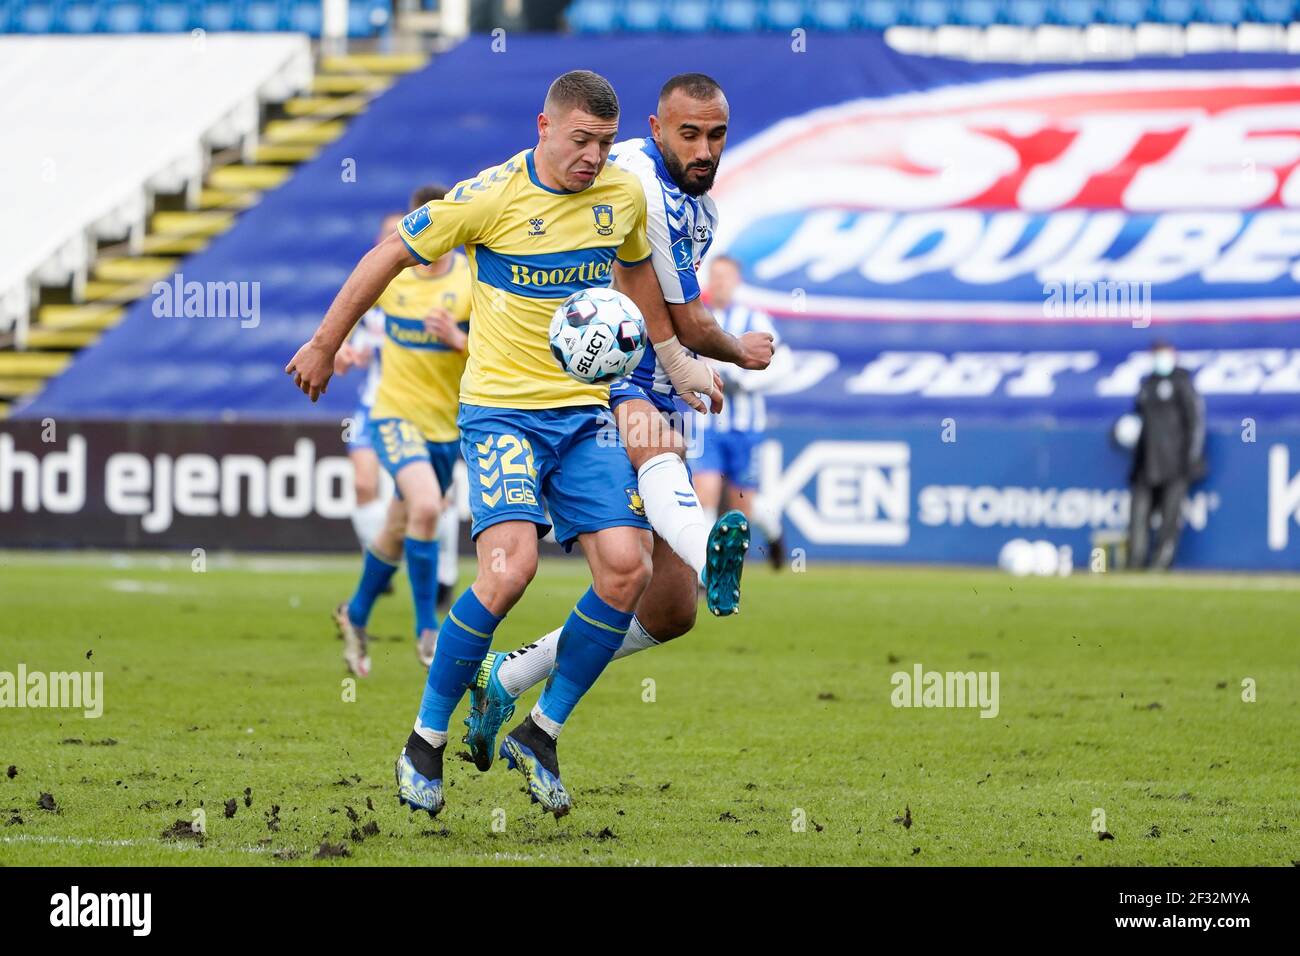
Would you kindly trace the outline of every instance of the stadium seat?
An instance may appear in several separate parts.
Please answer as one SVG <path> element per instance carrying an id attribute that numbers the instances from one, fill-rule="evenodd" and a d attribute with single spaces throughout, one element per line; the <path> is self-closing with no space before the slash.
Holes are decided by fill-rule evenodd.
<path id="1" fill-rule="evenodd" d="M 652 32 L 660 29 L 663 21 L 663 4 L 654 0 L 628 0 L 622 11 L 621 18 L 623 29 L 636 32 Z"/>
<path id="2" fill-rule="evenodd" d="M 1068 26 L 1085 26 L 1102 21 L 1099 0 L 1058 0 L 1052 6 L 1049 15 L 1050 22 Z"/>
<path id="3" fill-rule="evenodd" d="M 997 22 L 999 10 L 996 0 L 959 0 L 954 7 L 952 20 L 957 24 L 968 26 L 983 27 L 991 25 Z"/>
<path id="4" fill-rule="evenodd" d="M 948 23 L 950 11 L 948 4 L 945 0 L 911 0 L 904 7 L 907 24 L 926 27 L 938 27 Z"/>
<path id="5" fill-rule="evenodd" d="M 94 0 L 65 0 L 56 4 L 57 12 L 56 30 L 60 32 L 73 33 L 88 33 L 95 32 L 99 20 L 100 8 Z"/>
<path id="6" fill-rule="evenodd" d="M 55 20 L 55 7 L 53 3 L 43 2 L 29 2 L 21 5 L 14 19 L 14 32 L 37 34 L 46 33 L 53 31 Z"/>
<path id="7" fill-rule="evenodd" d="M 798 0 L 768 0 L 761 10 L 761 24 L 768 29 L 785 32 L 806 24 L 804 4 Z"/>
<path id="8" fill-rule="evenodd" d="M 1142 18 L 1153 22 L 1173 24 L 1186 24 L 1195 20 L 1196 0 L 1157 0 L 1149 10 L 1144 11 L 1147 15 Z"/>
<path id="9" fill-rule="evenodd" d="M 1032 27 L 1044 24 L 1071 26 L 1106 24 L 1131 26 L 1146 22 L 1184 25 L 1194 22 L 1227 25 L 1255 22 L 1284 25 L 1295 23 L 1300 12 L 1300 0 L 575 0 L 564 13 L 570 28 L 576 33 L 647 32 L 662 30 L 684 33 L 712 30 L 746 32 L 763 29 L 786 31 L 801 25 L 831 32 L 863 28 L 881 30 L 897 24 L 931 27 L 950 25 L 984 27 L 1000 23 Z M 317 0 L 5 0 L 0 3 L 0 33 L 182 32 L 198 27 L 215 32 L 238 30 L 265 32 L 292 30 L 320 36 L 323 12 Z M 348 9 L 348 34 L 353 37 L 373 37 L 391 28 L 390 0 L 352 0 Z M 420 0 L 424 7 L 437 7 L 437 0 Z"/>
<path id="10" fill-rule="evenodd" d="M 187 32 L 197 21 L 191 10 L 191 4 L 182 0 L 156 0 L 150 4 L 148 23 L 151 32 Z"/>
<path id="11" fill-rule="evenodd" d="M 243 28 L 251 31 L 262 32 L 270 32 L 283 30 L 281 4 L 275 0 L 245 0 L 242 7 L 241 18 Z"/>
<path id="12" fill-rule="evenodd" d="M 1300 13 L 1294 0 L 1254 0 L 1255 18 L 1261 22 L 1267 23 L 1288 24 L 1295 20 Z"/>
<path id="13" fill-rule="evenodd" d="M 708 0 L 671 0 L 665 11 L 665 25 L 668 29 L 679 32 L 702 32 L 708 29 L 710 22 L 710 5 Z"/>
<path id="14" fill-rule="evenodd" d="M 579 0 L 567 9 L 565 15 L 571 30 L 578 33 L 608 33 L 616 29 L 619 21 L 619 6 L 614 0 Z"/>
<path id="15" fill-rule="evenodd" d="M 147 10 L 142 2 L 122 2 L 115 0 L 105 5 L 102 13 L 100 27 L 104 32 L 124 34 L 145 32 Z"/>
<path id="16" fill-rule="evenodd" d="M 715 9 L 713 22 L 717 29 L 733 32 L 743 32 L 755 30 L 760 25 L 758 4 L 752 0 L 722 0 Z"/>
<path id="17" fill-rule="evenodd" d="M 1197 19 L 1202 22 L 1214 24 L 1225 24 L 1236 25 L 1246 19 L 1246 6 L 1244 0 L 1203 0 Z"/>
<path id="18" fill-rule="evenodd" d="M 858 22 L 864 27 L 876 30 L 883 30 L 902 22 L 901 15 L 901 4 L 896 0 L 860 0 L 857 11 Z"/>
<path id="19" fill-rule="evenodd" d="M 1122 26 L 1132 26 L 1155 18 L 1148 15 L 1148 5 L 1147 0 L 1104 0 L 1102 11 L 1102 16 L 1105 22 Z"/>
<path id="20" fill-rule="evenodd" d="M 364 0 L 349 4 L 348 17 L 348 35 L 354 38 L 375 36 L 388 31 L 391 18 L 391 11 L 387 0 Z M 315 33 L 320 33 L 318 27 Z"/>
<path id="21" fill-rule="evenodd" d="M 236 3 L 229 0 L 206 0 L 198 7 L 198 25 L 205 30 L 215 32 L 225 32 L 237 29 L 238 10 Z"/>
<path id="22" fill-rule="evenodd" d="M 851 29 L 855 26 L 855 6 L 848 0 L 820 0 L 809 7 L 807 20 L 808 24 L 817 29 L 831 31 L 843 31 Z"/>
<path id="23" fill-rule="evenodd" d="M 1038 26 L 1046 22 L 1047 10 L 1041 0 L 1009 0 L 1005 9 L 1006 19 L 1008 23 L 1019 26 L 1032 27 Z"/>
<path id="24" fill-rule="evenodd" d="M 296 0 L 287 11 L 288 21 L 285 25 L 286 28 L 296 32 L 304 32 L 314 36 L 320 36 L 323 17 L 321 4 L 312 0 Z M 349 4 L 349 11 L 350 19 L 353 5 Z"/>

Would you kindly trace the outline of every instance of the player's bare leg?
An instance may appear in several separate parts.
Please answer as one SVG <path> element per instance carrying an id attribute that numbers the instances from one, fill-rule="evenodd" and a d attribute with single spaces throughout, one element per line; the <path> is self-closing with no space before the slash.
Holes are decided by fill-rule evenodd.
<path id="1" fill-rule="evenodd" d="M 344 645 L 343 658 L 350 672 L 358 676 L 368 676 L 372 667 L 368 651 L 369 638 L 367 628 L 370 609 L 379 594 L 391 589 L 391 578 L 400 566 L 403 552 L 403 538 L 407 522 L 407 511 L 405 503 L 395 495 L 389 503 L 383 526 L 369 544 L 365 558 L 366 566 L 361 581 L 351 600 L 343 602 L 335 607 L 332 615 L 338 634 Z"/>
<path id="2" fill-rule="evenodd" d="M 362 549 L 369 546 L 383 526 L 386 510 L 381 495 L 382 487 L 380 475 L 381 470 L 377 455 L 372 448 L 358 448 L 348 452 L 353 465 L 354 505 L 352 523 Z"/>
<path id="3" fill-rule="evenodd" d="M 459 538 L 460 523 L 454 494 L 449 488 L 444 494 L 444 509 L 438 522 L 437 535 L 439 543 L 437 612 L 444 617 L 450 607 L 455 594 L 455 589 L 458 578 Z"/>
<path id="4" fill-rule="evenodd" d="M 652 553 L 653 573 L 650 583 L 637 606 L 635 621 L 642 635 L 658 645 L 686 634 L 694 627 L 698 605 L 697 594 L 698 580 L 694 571 L 656 534 Z M 646 647 L 631 646 L 626 642 L 615 655 L 615 660 Z"/>
<path id="5" fill-rule="evenodd" d="M 735 508 L 742 511 L 754 526 L 758 527 L 767 540 L 767 550 L 768 562 L 774 570 L 782 570 L 786 561 L 786 551 L 783 538 L 780 508 L 776 507 L 755 488 L 733 488 L 732 492 Z"/>
<path id="6" fill-rule="evenodd" d="M 697 471 L 694 475 L 694 487 L 702 507 L 707 517 L 716 518 L 722 499 L 724 487 L 723 475 L 718 471 L 702 472 Z"/>
<path id="7" fill-rule="evenodd" d="M 728 483 L 726 490 L 727 506 L 744 514 L 747 519 L 761 530 L 767 541 L 767 551 L 768 561 L 774 570 L 782 570 L 785 562 L 785 549 L 783 541 L 779 509 L 773 509 L 756 488 L 746 488 Z M 715 473 L 720 485 L 722 476 Z"/>

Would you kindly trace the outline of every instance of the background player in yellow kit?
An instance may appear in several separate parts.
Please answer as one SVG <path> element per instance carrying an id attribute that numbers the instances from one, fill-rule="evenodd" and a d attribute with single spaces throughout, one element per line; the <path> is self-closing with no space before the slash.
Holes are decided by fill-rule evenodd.
<path id="1" fill-rule="evenodd" d="M 465 254 L 450 250 L 433 261 L 405 269 L 386 287 L 375 305 L 384 312 L 384 339 L 381 355 L 382 373 L 367 427 L 380 464 L 392 475 L 398 489 L 387 525 L 366 550 L 362 574 L 352 599 L 336 607 L 334 617 L 344 639 L 344 656 L 350 670 L 363 677 L 370 672 L 366 627 L 375 600 L 387 587 L 405 554 L 414 607 L 418 655 L 425 666 L 432 662 L 437 635 L 438 543 L 436 531 L 459 450 L 459 433 L 456 423 L 459 383 L 466 364 L 472 279 Z M 412 194 L 415 207 L 443 199 L 446 189 L 429 185 Z"/>

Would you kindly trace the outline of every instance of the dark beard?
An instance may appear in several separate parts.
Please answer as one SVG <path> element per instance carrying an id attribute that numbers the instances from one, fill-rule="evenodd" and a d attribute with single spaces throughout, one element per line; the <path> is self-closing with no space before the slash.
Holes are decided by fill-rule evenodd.
<path id="1" fill-rule="evenodd" d="M 675 183 L 685 194 L 695 197 L 705 194 L 712 188 L 717 171 L 717 164 L 713 166 L 707 178 L 698 182 L 686 179 L 686 170 L 674 154 L 667 150 L 661 150 L 665 165 Z"/>

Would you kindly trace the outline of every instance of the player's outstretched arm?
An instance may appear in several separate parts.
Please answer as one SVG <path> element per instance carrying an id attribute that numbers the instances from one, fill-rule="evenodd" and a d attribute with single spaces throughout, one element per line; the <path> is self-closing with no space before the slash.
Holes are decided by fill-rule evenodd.
<path id="1" fill-rule="evenodd" d="M 748 332 L 738 337 L 731 335 L 724 330 L 698 297 L 687 303 L 666 303 L 674 331 L 682 345 L 709 358 L 736 365 L 744 369 L 765 370 L 773 359 L 774 341 L 772 334 L 756 331 Z"/>
<path id="2" fill-rule="evenodd" d="M 340 290 L 312 338 L 301 347 L 285 368 L 286 373 L 293 376 L 295 384 L 315 402 L 325 392 L 329 380 L 335 369 L 335 356 L 362 315 L 372 307 L 384 290 L 403 269 L 418 262 L 395 231 L 369 251 L 360 261 Z"/>
<path id="3" fill-rule="evenodd" d="M 647 333 L 661 365 L 681 398 L 694 409 L 701 412 L 720 412 L 722 408 L 722 383 L 715 371 L 687 351 L 676 336 L 659 281 L 650 260 L 645 260 L 630 267 L 617 263 L 615 269 L 615 288 L 631 298 L 641 312 L 646 324 Z M 709 398 L 708 406 L 696 393 L 702 393 Z"/>

